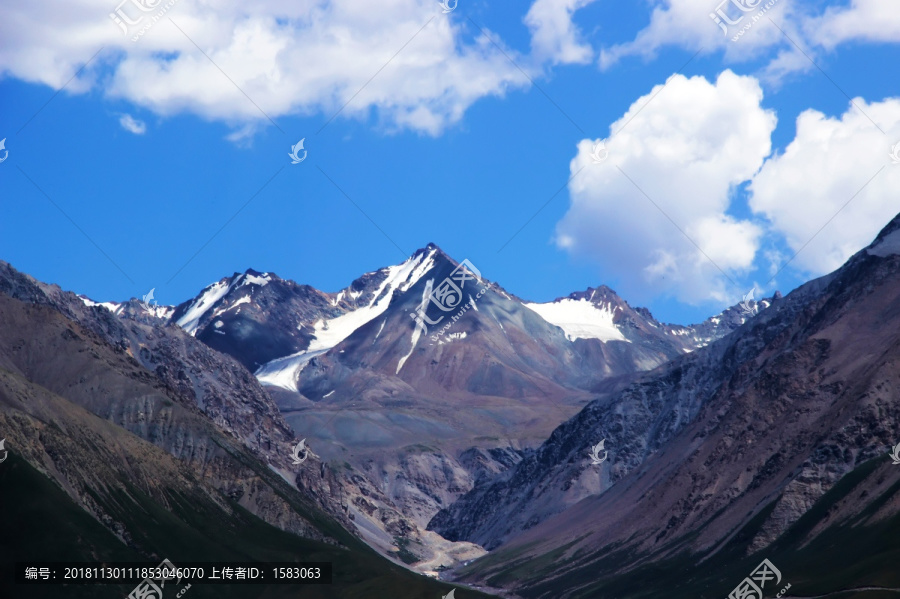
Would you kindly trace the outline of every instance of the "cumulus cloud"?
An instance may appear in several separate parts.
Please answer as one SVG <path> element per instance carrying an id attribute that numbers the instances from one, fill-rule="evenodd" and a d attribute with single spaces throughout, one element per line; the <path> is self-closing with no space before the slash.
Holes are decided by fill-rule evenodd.
<path id="1" fill-rule="evenodd" d="M 581 34 L 572 19 L 574 12 L 594 2 L 596 0 L 536 0 L 529 10 L 524 20 L 532 35 L 532 51 L 537 59 L 550 61 L 557 64 L 574 63 L 583 64 L 593 61 L 594 51 L 590 45 L 580 41 Z"/>
<path id="2" fill-rule="evenodd" d="M 109 15 L 117 6 L 108 0 L 74 0 L 61 4 L 47 0 L 10 4 L 0 22 L 0 73 L 60 88 L 101 46 L 105 48 L 66 89 L 75 93 L 98 85 L 113 97 L 123 98 L 160 115 L 188 112 L 231 123 L 238 129 L 250 123 L 265 124 L 267 119 L 289 114 L 332 114 L 349 101 L 341 115 L 364 118 L 374 114 L 387 127 L 402 127 L 435 134 L 461 118 L 467 108 L 480 98 L 527 86 L 528 80 L 483 33 L 442 12 L 435 0 L 389 0 L 376 5 L 362 0 L 279 2 L 272 0 L 224 4 L 207 0 L 177 1 L 146 0 L 142 6 L 153 6 L 156 12 L 142 13 L 131 0 L 120 5 L 122 14 L 139 24 L 118 26 Z M 503 50 L 523 64 L 512 49 Z M 377 71 L 378 75 L 353 97 Z M 161 18 L 151 21 L 164 8 Z"/>
<path id="3" fill-rule="evenodd" d="M 142 121 L 135 119 L 130 114 L 124 114 L 120 116 L 119 123 L 124 129 L 134 134 L 140 135 L 146 133 L 146 124 Z"/>
<path id="4" fill-rule="evenodd" d="M 761 107 L 763 94 L 756 79 L 724 71 L 713 84 L 702 77 L 672 76 L 661 92 L 659 86 L 633 103 L 627 112 L 610 127 L 611 135 L 605 143 L 610 157 L 599 165 L 590 158 L 595 140 L 583 139 L 569 168 L 574 176 L 570 184 L 571 206 L 557 226 L 556 243 L 570 252 L 596 260 L 637 294 L 670 294 L 685 302 L 730 301 L 739 292 L 728 279 L 751 268 L 763 233 L 758 224 L 729 215 L 730 191 L 753 176 L 771 151 L 770 136 L 776 125 L 775 114 Z"/>
<path id="5" fill-rule="evenodd" d="M 792 254 L 801 251 L 791 264 L 812 275 L 820 275 L 836 269 L 853 254 L 871 242 L 878 232 L 900 209 L 896 190 L 900 188 L 900 165 L 893 165 L 889 155 L 892 145 L 900 141 L 900 99 L 894 98 L 868 104 L 863 98 L 856 98 L 839 118 L 832 118 L 814 110 L 806 110 L 797 117 L 795 138 L 783 151 L 768 160 L 750 184 L 750 207 L 770 221 L 772 234 L 783 237 Z"/>

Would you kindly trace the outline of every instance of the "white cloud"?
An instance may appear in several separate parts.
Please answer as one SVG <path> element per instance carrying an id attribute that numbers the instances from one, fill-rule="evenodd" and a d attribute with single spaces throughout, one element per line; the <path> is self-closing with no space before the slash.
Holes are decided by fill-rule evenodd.
<path id="1" fill-rule="evenodd" d="M 532 34 L 532 51 L 538 60 L 549 60 L 556 64 L 587 63 L 593 60 L 594 52 L 591 46 L 580 41 L 581 34 L 571 19 L 574 12 L 590 4 L 596 0 L 536 0 L 525 17 L 525 22 Z"/>
<path id="2" fill-rule="evenodd" d="M 854 41 L 900 43 L 900 11 L 895 3 L 882 0 L 851 0 L 850 5 L 824 7 L 820 1 L 774 0 L 654 0 L 650 23 L 629 42 L 601 49 L 599 64 L 605 70 L 629 55 L 652 59 L 662 47 L 671 45 L 694 51 L 723 51 L 726 62 L 736 63 L 756 58 L 764 52 L 776 51 L 776 56 L 764 71 L 768 78 L 777 78 L 789 72 L 814 68 L 806 57 L 794 48 L 795 43 L 814 59 L 818 50 L 830 50 L 843 43 Z M 713 20 L 719 10 L 737 24 L 731 26 L 723 19 L 727 33 Z M 749 29 L 736 40 L 732 41 L 735 34 L 749 25 Z M 738 4 L 751 9 L 745 12 L 738 8 Z M 766 11 L 754 22 L 754 18 L 762 10 Z M 790 39 L 785 39 L 782 29 Z"/>
<path id="3" fill-rule="evenodd" d="M 467 108 L 481 97 L 504 94 L 508 89 L 526 87 L 530 83 L 487 38 L 464 21 L 443 13 L 435 0 L 389 0 L 375 4 L 361 0 L 304 1 L 287 3 L 271 0 L 220 3 L 207 0 L 178 1 L 136 42 L 130 41 L 138 26 L 125 35 L 108 15 L 116 8 L 116 0 L 72 0 L 62 4 L 48 0 L 9 4 L 0 23 L 0 73 L 60 88 L 100 47 L 106 47 L 80 76 L 67 85 L 68 92 L 80 92 L 99 85 L 112 97 L 123 98 L 159 115 L 187 112 L 230 123 L 239 131 L 249 123 L 268 124 L 261 110 L 274 119 L 282 115 L 319 113 L 323 122 L 355 95 L 377 71 L 378 75 L 344 108 L 341 116 L 363 118 L 374 114 L 386 128 L 403 127 L 434 134 L 460 119 Z M 141 14 L 131 1 L 123 3 L 122 10 L 133 19 Z M 509 48 L 503 49 L 519 63 L 529 64 Z"/>
<path id="4" fill-rule="evenodd" d="M 762 92 L 756 79 L 724 71 L 713 84 L 703 78 L 674 75 L 652 101 L 660 86 L 634 102 L 624 116 L 610 126 L 612 134 L 605 144 L 610 155 L 604 163 L 594 164 L 590 156 L 595 140 L 583 139 L 570 166 L 571 174 L 583 169 L 570 183 L 571 207 L 557 226 L 557 244 L 573 254 L 594 259 L 633 293 L 642 295 L 671 294 L 685 302 L 731 301 L 739 292 L 719 270 L 723 269 L 731 278 L 752 268 L 762 231 L 757 224 L 728 215 L 730 190 L 753 176 L 771 150 L 770 136 L 777 122 L 774 113 L 761 108 Z M 703 250 L 698 250 L 687 236 Z"/>
<path id="5" fill-rule="evenodd" d="M 744 13 L 735 9 L 730 0 L 662 0 L 654 3 L 649 25 L 637 33 L 633 41 L 603 49 L 600 54 L 600 67 L 606 70 L 624 57 L 639 56 L 646 59 L 653 58 L 662 47 L 669 45 L 679 46 L 686 49 L 708 52 L 724 49 L 726 61 L 737 62 L 748 60 L 757 56 L 761 50 L 776 44 L 786 44 L 782 33 L 767 20 L 769 16 L 790 34 L 793 30 L 790 19 L 785 17 L 791 14 L 789 8 L 790 0 L 779 0 L 743 35 L 736 42 L 731 39 L 738 30 L 752 20 L 757 11 Z M 728 33 L 723 32 L 712 18 L 719 7 L 734 21 L 743 16 L 739 24 L 727 27 Z M 759 0 L 742 0 L 750 6 L 756 5 Z"/>
<path id="6" fill-rule="evenodd" d="M 809 37 L 827 49 L 831 49 L 843 42 L 854 40 L 873 42 L 890 42 L 897 43 L 900 39 L 900 12 L 896 3 L 882 0 L 853 0 L 850 6 L 828 7 L 821 16 L 810 20 L 806 25 Z"/>
<path id="7" fill-rule="evenodd" d="M 896 190 L 900 187 L 900 165 L 891 164 L 889 156 L 892 145 L 900 141 L 900 98 L 869 104 L 857 97 L 840 118 L 832 118 L 814 110 L 803 111 L 797 119 L 795 139 L 780 153 L 767 161 L 750 186 L 750 207 L 770 220 L 772 233 L 783 236 L 792 254 L 803 248 L 791 264 L 813 275 L 825 274 L 840 266 L 854 253 L 869 244 L 883 226 L 900 211 Z M 864 185 L 881 167 L 885 167 L 869 184 Z M 882 133 L 869 118 L 888 134 Z M 833 217 L 833 221 L 815 235 Z"/>
<path id="8" fill-rule="evenodd" d="M 674 76 L 651 102 L 659 87 L 637 101 L 610 127 L 611 135 L 605 144 L 610 156 L 601 164 L 594 164 L 590 155 L 595 140 L 583 139 L 571 164 L 570 208 L 557 226 L 556 243 L 568 252 L 600 263 L 609 277 L 621 281 L 627 292 L 646 296 L 670 294 L 685 302 L 733 302 L 738 289 L 730 281 L 744 281 L 757 267 L 766 278 L 773 277 L 798 250 L 789 268 L 814 277 L 834 270 L 872 241 L 882 227 L 900 211 L 895 191 L 900 187 L 900 164 L 891 163 L 892 146 L 900 143 L 900 97 L 869 103 L 864 98 L 854 98 L 844 114 L 833 118 L 809 109 L 797 117 L 795 138 L 782 152 L 769 156 L 776 115 L 761 107 L 762 95 L 757 79 L 724 71 L 713 84 L 700 77 Z M 748 205 L 757 218 L 740 220 L 729 213 L 736 186 L 748 183 Z"/>
<path id="9" fill-rule="evenodd" d="M 140 135 L 146 133 L 146 124 L 142 121 L 135 119 L 130 114 L 122 114 L 119 120 L 120 125 L 126 130 L 134 134 Z"/>

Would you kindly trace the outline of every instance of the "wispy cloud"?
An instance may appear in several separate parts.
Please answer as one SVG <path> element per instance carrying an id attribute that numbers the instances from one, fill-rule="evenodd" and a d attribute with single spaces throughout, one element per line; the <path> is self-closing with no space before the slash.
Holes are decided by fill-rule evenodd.
<path id="1" fill-rule="evenodd" d="M 119 123 L 124 129 L 134 134 L 141 135 L 146 132 L 146 124 L 142 121 L 135 119 L 129 114 L 124 114 L 120 116 Z"/>
<path id="2" fill-rule="evenodd" d="M 852 0 L 828 6 L 819 0 L 799 0 L 767 2 L 762 0 L 653 0 L 649 24 L 635 34 L 633 40 L 602 48 L 599 62 L 601 69 L 608 69 L 624 58 L 631 56 L 652 58 L 665 46 L 677 46 L 690 51 L 723 52 L 726 63 L 736 64 L 775 54 L 763 71 L 768 79 L 775 79 L 789 72 L 803 71 L 811 69 L 810 59 L 799 53 L 794 44 L 799 45 L 809 58 L 832 50 L 837 46 L 851 42 L 890 43 L 900 41 L 900 13 L 895 4 L 881 0 Z M 711 17 L 718 8 L 742 18 L 739 25 L 724 33 Z M 753 20 L 757 20 L 752 29 L 734 42 L 732 33 Z M 744 12 L 734 10 L 737 4 L 747 7 Z"/>
<path id="3" fill-rule="evenodd" d="M 594 52 L 590 45 L 581 40 L 581 33 L 573 21 L 573 13 L 597 0 L 536 0 L 529 10 L 525 18 L 525 22 L 532 34 L 532 49 L 537 59 L 559 64 L 588 63 L 593 60 Z"/>

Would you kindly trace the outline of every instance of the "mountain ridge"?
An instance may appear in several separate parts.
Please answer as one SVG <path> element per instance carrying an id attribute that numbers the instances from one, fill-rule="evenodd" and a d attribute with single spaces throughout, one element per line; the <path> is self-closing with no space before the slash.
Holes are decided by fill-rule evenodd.
<path id="1" fill-rule="evenodd" d="M 643 565 L 679 563 L 682 570 L 699 574 L 699 568 L 686 568 L 685 560 L 719 562 L 729 553 L 733 562 L 779 548 L 803 549 L 851 524 L 867 532 L 882 521 L 898 521 L 900 503 L 889 489 L 900 486 L 885 454 L 900 426 L 900 408 L 892 393 L 900 383 L 900 338 L 892 324 L 900 320 L 900 242 L 900 229 L 895 218 L 876 239 L 836 271 L 807 283 L 775 302 L 728 336 L 643 375 L 623 389 L 593 402 L 554 431 L 542 445 L 504 472 L 485 480 L 435 517 L 428 526 L 449 539 L 470 540 L 495 551 L 460 571 L 465 580 L 478 583 L 505 578 L 524 562 L 548 555 L 568 555 L 564 565 L 552 559 L 511 583 L 512 590 L 536 597 L 587 597 Z M 859 491 L 826 509 L 818 509 L 827 495 L 857 471 Z M 600 465 L 590 463 L 589 448 L 603 438 L 610 458 Z M 566 575 L 586 581 L 588 572 L 604 572 L 582 586 L 567 583 Z"/>
<path id="2" fill-rule="evenodd" d="M 167 325 L 177 324 L 212 349 L 228 354 L 252 371 L 272 397 L 297 438 L 305 438 L 324 461 L 345 460 L 366 476 L 346 481 L 349 500 L 340 502 L 358 530 L 387 553 L 395 550 L 398 534 L 425 563 L 446 552 L 424 527 L 434 515 L 488 474 L 502 472 L 594 396 L 607 394 L 630 377 L 692 351 L 740 326 L 746 316 L 734 306 L 694 327 L 660 324 L 647 309 L 633 308 L 607 286 L 592 287 L 542 304 L 527 303 L 476 271 L 455 292 L 456 307 L 447 313 L 434 298 L 435 290 L 446 283 L 461 264 L 430 243 L 402 263 L 362 274 L 341 291 L 327 293 L 253 269 L 226 277 L 204 288 L 197 296 L 171 309 L 147 311 L 147 317 L 168 313 Z M 441 448 L 428 454 L 415 449 L 424 440 Z M 413 320 L 440 322 L 422 334 Z M 465 543 L 458 545 L 462 555 L 472 555 Z M 764 308 L 770 300 L 753 303 L 753 309 Z M 127 306 L 141 307 L 133 299 Z"/>

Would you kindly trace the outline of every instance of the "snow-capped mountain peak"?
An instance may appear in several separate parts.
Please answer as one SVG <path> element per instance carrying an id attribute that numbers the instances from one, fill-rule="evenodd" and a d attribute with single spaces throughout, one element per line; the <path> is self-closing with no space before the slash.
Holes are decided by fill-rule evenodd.
<path id="1" fill-rule="evenodd" d="M 434 257 L 438 249 L 434 248 L 424 252 L 418 252 L 399 265 L 390 266 L 368 274 L 383 278 L 375 290 L 369 295 L 371 299 L 366 303 L 330 319 L 320 318 L 313 324 L 314 336 L 309 345 L 305 350 L 296 354 L 297 362 L 302 363 L 305 355 L 327 351 L 345 339 L 360 327 L 382 314 L 387 308 L 396 292 L 404 292 L 414 285 L 434 267 Z M 360 291 L 341 290 L 331 304 L 336 307 L 344 297 L 356 299 L 364 294 Z"/>

